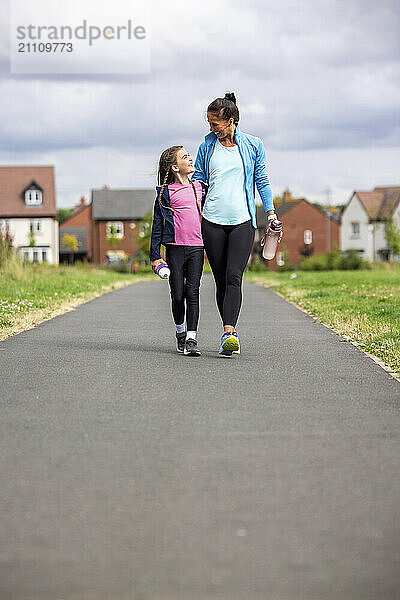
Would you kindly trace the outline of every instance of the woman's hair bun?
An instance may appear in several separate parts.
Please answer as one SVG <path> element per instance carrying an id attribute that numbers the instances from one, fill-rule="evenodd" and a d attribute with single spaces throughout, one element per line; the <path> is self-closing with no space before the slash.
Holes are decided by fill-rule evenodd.
<path id="1" fill-rule="evenodd" d="M 236 105 L 236 98 L 234 93 L 232 92 L 227 92 L 224 97 L 224 99 L 230 100 L 232 102 Z"/>
<path id="2" fill-rule="evenodd" d="M 226 121 L 233 119 L 236 126 L 239 121 L 239 110 L 236 104 L 236 98 L 234 92 L 227 92 L 223 98 L 217 98 L 212 102 L 208 105 L 207 112 L 215 113 L 221 119 Z"/>

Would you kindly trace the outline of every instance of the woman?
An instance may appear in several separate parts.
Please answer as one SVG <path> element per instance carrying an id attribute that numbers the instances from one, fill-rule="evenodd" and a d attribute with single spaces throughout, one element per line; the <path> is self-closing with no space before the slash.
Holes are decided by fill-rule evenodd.
<path id="1" fill-rule="evenodd" d="M 202 234 L 206 252 L 216 284 L 216 298 L 224 329 L 221 340 L 219 354 L 225 357 L 240 353 L 240 344 L 236 326 L 242 300 L 242 278 L 253 245 L 256 226 L 255 184 L 259 193 L 269 220 L 276 218 L 273 203 L 273 197 L 266 170 L 264 145 L 259 138 L 241 132 L 238 126 L 239 114 L 234 93 L 226 93 L 224 98 L 217 98 L 208 106 L 207 115 L 211 133 L 206 136 L 198 151 L 195 163 L 195 171 L 191 179 L 205 181 L 209 186 L 202 214 Z"/>

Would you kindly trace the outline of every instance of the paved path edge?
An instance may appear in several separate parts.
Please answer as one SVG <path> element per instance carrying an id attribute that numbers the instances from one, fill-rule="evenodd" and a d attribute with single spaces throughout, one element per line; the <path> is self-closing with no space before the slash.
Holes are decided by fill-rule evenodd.
<path id="1" fill-rule="evenodd" d="M 334 328 L 320 320 L 316 315 L 300 306 L 293 301 L 289 299 L 282 294 L 271 287 L 263 283 L 247 280 L 248 282 L 265 288 L 276 294 L 284 300 L 305 314 L 311 317 L 314 321 L 319 323 L 334 333 L 339 337 L 343 338 L 341 341 L 350 343 L 354 346 L 361 352 L 376 363 L 379 366 L 389 375 L 395 380 L 400 383 L 400 374 L 395 371 L 380 358 L 366 351 L 356 342 L 349 339 L 346 339 L 344 335 Z"/>

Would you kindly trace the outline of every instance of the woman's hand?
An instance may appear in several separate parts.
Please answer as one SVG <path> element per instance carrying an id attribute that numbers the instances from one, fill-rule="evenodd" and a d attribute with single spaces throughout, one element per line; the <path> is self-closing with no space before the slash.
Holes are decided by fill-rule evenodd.
<path id="1" fill-rule="evenodd" d="M 271 211 L 267 211 L 268 223 L 269 223 L 273 220 L 278 220 L 278 218 L 274 210 L 269 210 Z M 283 235 L 283 226 L 282 228 L 278 239 L 278 243 L 280 243 L 282 239 Z M 267 228 L 266 232 L 268 230 L 268 226 Z"/>
<path id="2" fill-rule="evenodd" d="M 161 264 L 167 265 L 167 264 L 162 258 L 151 261 L 151 264 L 153 272 L 156 273 L 156 271 L 157 267 Z"/>

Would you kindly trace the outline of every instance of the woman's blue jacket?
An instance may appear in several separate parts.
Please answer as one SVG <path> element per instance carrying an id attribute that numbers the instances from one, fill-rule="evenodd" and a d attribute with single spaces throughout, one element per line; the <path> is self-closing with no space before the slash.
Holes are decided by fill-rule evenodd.
<path id="1" fill-rule="evenodd" d="M 256 227 L 255 188 L 256 186 L 266 212 L 274 209 L 272 192 L 266 169 L 265 158 L 265 151 L 263 143 L 260 139 L 254 136 L 241 132 L 238 126 L 236 126 L 235 133 L 235 139 L 244 167 L 246 196 L 248 207 L 254 229 Z M 200 146 L 196 157 L 195 166 L 195 171 L 192 178 L 209 183 L 209 167 L 210 159 L 214 149 L 217 138 L 214 132 L 210 132 Z"/>

